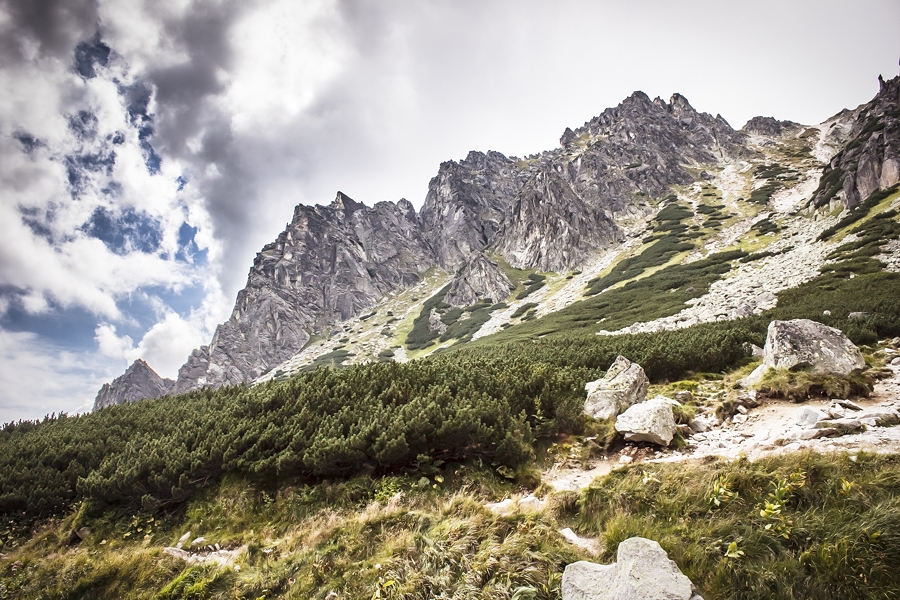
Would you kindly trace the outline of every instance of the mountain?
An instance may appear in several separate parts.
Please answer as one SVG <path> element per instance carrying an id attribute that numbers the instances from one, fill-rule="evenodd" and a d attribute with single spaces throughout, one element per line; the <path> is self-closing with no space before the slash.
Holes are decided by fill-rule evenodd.
<path id="1" fill-rule="evenodd" d="M 111 383 L 104 384 L 96 396 L 93 409 L 95 410 L 109 406 L 117 405 L 146 398 L 154 398 L 169 394 L 173 391 L 176 381 L 160 377 L 143 359 L 137 359 L 123 374 Z"/>
<path id="2" fill-rule="evenodd" d="M 767 252 L 772 255 L 752 264 L 724 263 L 709 289 L 699 288 L 681 305 L 648 321 L 623 323 L 631 332 L 650 331 L 748 315 L 771 308 L 777 292 L 809 280 L 819 272 L 834 244 L 816 238 L 837 221 L 832 209 L 857 207 L 875 191 L 890 188 L 900 179 L 900 77 L 884 82 L 874 100 L 813 127 L 755 116 L 738 132 L 721 117 L 698 112 L 678 93 L 667 102 L 638 91 L 577 129 L 565 129 L 558 148 L 523 158 L 471 151 L 463 160 L 442 162 L 418 214 L 408 200 L 366 206 L 340 193 L 329 206 L 298 205 L 284 231 L 258 254 L 229 319 L 218 327 L 210 344 L 194 350 L 180 371 L 172 393 L 269 379 L 320 365 L 412 358 L 523 324 L 673 264 L 692 263 L 720 250 Z M 118 379 L 103 389 L 117 395 Z"/>

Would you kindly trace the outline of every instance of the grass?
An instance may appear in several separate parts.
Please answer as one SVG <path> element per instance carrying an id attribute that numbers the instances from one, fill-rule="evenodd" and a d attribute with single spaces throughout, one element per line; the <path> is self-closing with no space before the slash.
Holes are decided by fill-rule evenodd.
<path id="1" fill-rule="evenodd" d="M 781 368 L 768 370 L 756 387 L 765 397 L 780 398 L 795 402 L 801 402 L 813 397 L 838 398 L 848 398 L 852 396 L 859 396 L 868 397 L 873 390 L 874 382 L 871 376 L 858 370 L 853 372 L 846 376 L 817 374 L 806 370 L 791 370 Z"/>
<path id="2" fill-rule="evenodd" d="M 634 465 L 616 470 L 581 492 L 545 492 L 545 511 L 495 516 L 483 504 L 526 492 L 539 483 L 532 475 L 526 488 L 489 467 L 471 463 L 424 465 L 422 471 L 376 478 L 365 476 L 313 485 L 284 485 L 269 490 L 240 479 L 227 479 L 174 512 L 158 515 L 153 533 L 146 539 L 123 538 L 134 519 L 84 504 L 65 517 L 45 522 L 0 564 L 0 584 L 5 598 L 85 598 L 324 599 L 333 591 L 340 598 L 446 598 L 558 599 L 561 573 L 567 564 L 579 560 L 612 563 L 619 542 L 636 535 L 656 540 L 706 598 L 734 599 L 897 598 L 896 576 L 900 562 L 900 456 L 865 454 L 820 454 L 805 452 L 767 459 Z M 230 548 L 244 548 L 232 566 L 189 565 L 160 551 L 187 532 Z M 564 542 L 557 530 L 572 526 L 580 535 L 600 537 L 604 553 L 597 559 Z M 90 526 L 93 535 L 71 547 L 63 542 L 69 529 Z"/>
<path id="3" fill-rule="evenodd" d="M 707 464 L 641 465 L 617 471 L 592 485 L 581 498 L 576 519 L 583 530 L 601 535 L 606 544 L 606 560 L 612 559 L 618 543 L 637 534 L 657 540 L 705 597 L 726 599 L 897 598 L 896 573 L 900 565 L 900 504 L 900 467 L 896 456 L 875 456 L 862 453 L 856 456 L 802 453 L 750 462 L 743 460 Z M 776 516 L 768 508 L 777 504 L 780 511 Z"/>
<path id="4" fill-rule="evenodd" d="M 826 229 L 819 235 L 819 240 L 828 240 L 841 230 L 863 219 L 869 215 L 872 210 L 895 194 L 900 190 L 900 184 L 895 184 L 894 186 L 873 192 L 869 197 L 860 204 L 850 209 L 849 213 L 833 226 Z"/>

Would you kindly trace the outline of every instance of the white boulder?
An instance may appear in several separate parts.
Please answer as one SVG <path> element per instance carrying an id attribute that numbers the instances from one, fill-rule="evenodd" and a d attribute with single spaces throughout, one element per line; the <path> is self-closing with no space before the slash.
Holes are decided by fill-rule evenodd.
<path id="1" fill-rule="evenodd" d="M 622 356 L 618 356 L 603 378 L 588 383 L 584 386 L 587 393 L 584 412 L 595 419 L 610 419 L 615 417 L 631 406 L 644 400 L 649 386 L 649 381 L 641 366 L 628 360 Z"/>
<path id="2" fill-rule="evenodd" d="M 861 369 L 866 365 L 860 350 L 839 330 L 808 319 L 796 319 L 787 321 L 773 321 L 769 324 L 763 354 L 763 363 L 741 382 L 745 387 L 756 385 L 770 368 L 783 368 L 788 369 L 809 368 L 813 373 L 820 374 L 845 376 L 855 369 Z"/>
<path id="3" fill-rule="evenodd" d="M 624 434 L 625 440 L 637 442 L 644 441 L 666 446 L 671 442 L 677 429 L 672 407 L 680 403 L 663 396 L 658 396 L 650 400 L 633 405 L 617 417 L 615 427 L 617 431 Z"/>
<path id="4" fill-rule="evenodd" d="M 562 577 L 562 600 L 702 600 L 694 591 L 694 585 L 679 569 L 657 542 L 636 536 L 620 543 L 617 552 L 617 562 L 610 565 L 602 565 L 585 561 L 574 562 L 567 566 Z"/>

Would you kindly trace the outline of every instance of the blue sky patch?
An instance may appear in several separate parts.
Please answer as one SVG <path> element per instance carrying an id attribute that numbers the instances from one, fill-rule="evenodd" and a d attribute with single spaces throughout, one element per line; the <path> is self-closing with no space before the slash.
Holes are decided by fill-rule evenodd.
<path id="1" fill-rule="evenodd" d="M 139 251 L 145 253 L 155 252 L 159 248 L 162 238 L 162 231 L 158 222 L 145 213 L 129 208 L 118 215 L 103 207 L 97 207 L 89 220 L 81 229 L 88 235 L 101 240 L 114 253 L 123 255 L 131 251 Z"/>
<path id="2" fill-rule="evenodd" d="M 96 66 L 106 67 L 108 65 L 111 48 L 101 41 L 99 32 L 97 32 L 93 38 L 88 42 L 83 42 L 77 45 L 74 52 L 75 62 L 75 69 L 81 76 L 89 79 L 96 76 Z"/>

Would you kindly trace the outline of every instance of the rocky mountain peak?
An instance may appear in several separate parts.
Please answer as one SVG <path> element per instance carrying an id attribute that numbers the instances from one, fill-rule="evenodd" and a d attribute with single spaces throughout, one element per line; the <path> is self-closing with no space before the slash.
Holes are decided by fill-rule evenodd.
<path id="1" fill-rule="evenodd" d="M 752 118 L 742 127 L 741 131 L 747 133 L 776 137 L 782 135 L 785 131 L 799 128 L 800 124 L 790 121 L 781 121 L 777 120 L 772 117 L 757 116 Z"/>
<path id="2" fill-rule="evenodd" d="M 93 410 L 139 400 L 146 398 L 156 398 L 172 392 L 176 382 L 170 379 L 160 377 L 143 359 L 136 359 L 123 374 L 111 383 L 104 384 L 96 396 Z"/>
<path id="3" fill-rule="evenodd" d="M 365 208 L 364 204 L 355 201 L 345 194 L 340 191 L 338 191 L 334 200 L 329 207 L 329 208 L 342 211 L 348 214 L 356 211 Z"/>

